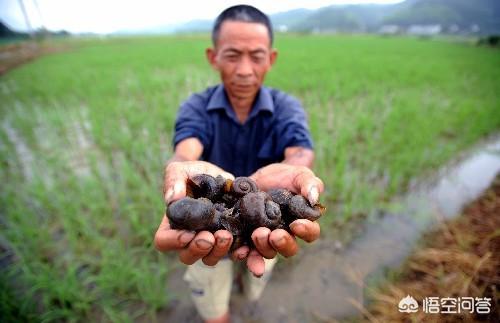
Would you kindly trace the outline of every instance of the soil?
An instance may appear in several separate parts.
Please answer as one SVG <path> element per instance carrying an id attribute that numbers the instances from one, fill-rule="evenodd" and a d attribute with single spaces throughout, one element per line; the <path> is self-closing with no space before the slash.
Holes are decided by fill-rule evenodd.
<path id="1" fill-rule="evenodd" d="M 32 41 L 26 41 L 0 46 L 0 76 L 6 73 L 10 70 L 20 65 L 31 61 L 43 55 L 60 51 L 63 50 L 61 46 L 48 45 L 48 43 L 43 41 L 34 40 Z"/>
<path id="2" fill-rule="evenodd" d="M 372 322 L 455 322 L 459 321 L 470 322 L 498 322 L 500 317 L 500 177 L 499 173 L 489 189 L 478 199 L 465 208 L 461 216 L 453 220 L 443 222 L 438 229 L 425 234 L 423 238 L 423 245 L 413 252 L 402 269 L 398 274 L 395 281 L 385 284 L 374 291 L 372 295 L 373 302 L 365 313 L 365 320 Z M 448 297 L 453 298 L 468 297 L 491 298 L 490 314 L 469 313 L 467 310 L 460 313 L 425 313 L 422 308 L 422 302 L 425 297 L 437 297 L 441 298 Z M 398 309 L 398 305 L 401 299 L 410 294 L 418 303 L 420 308 L 416 313 L 401 313 Z"/>

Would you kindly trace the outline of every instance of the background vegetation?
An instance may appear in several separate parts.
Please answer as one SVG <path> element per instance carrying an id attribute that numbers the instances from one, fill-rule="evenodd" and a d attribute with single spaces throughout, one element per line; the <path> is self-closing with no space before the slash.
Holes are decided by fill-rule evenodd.
<path id="1" fill-rule="evenodd" d="M 26 319 L 81 321 L 104 320 L 124 322 L 140 317 L 154 319 L 156 309 L 166 306 L 171 292 L 166 285 L 166 277 L 177 261 L 156 253 L 151 241 L 164 209 L 161 193 L 162 164 L 170 157 L 172 132 L 177 106 L 189 95 L 217 82 L 218 78 L 205 62 L 202 51 L 208 44 L 208 36 L 195 36 L 64 41 L 72 50 L 47 56 L 13 70 L 0 78 L 0 179 L 3 184 L 0 191 L 1 264 L 14 263 L 1 272 L 0 310 L 12 316 L 20 313 Z M 383 207 L 390 197 L 406 189 L 410 181 L 435 168 L 484 136 L 500 129 L 500 56 L 496 50 L 458 43 L 400 38 L 289 35 L 278 37 L 277 44 L 281 55 L 266 84 L 288 91 L 302 100 L 309 116 L 317 154 L 316 171 L 328 187 L 322 199 L 331 211 L 322 221 L 325 229 L 333 222 L 349 222 L 354 215 L 363 214 L 376 207 Z"/>

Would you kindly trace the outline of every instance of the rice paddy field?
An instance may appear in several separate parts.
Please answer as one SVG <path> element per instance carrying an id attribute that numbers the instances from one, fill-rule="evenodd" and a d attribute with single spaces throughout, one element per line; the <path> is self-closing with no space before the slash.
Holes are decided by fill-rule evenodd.
<path id="1" fill-rule="evenodd" d="M 173 125 L 178 105 L 191 94 L 218 82 L 218 77 L 205 61 L 204 50 L 209 44 L 209 35 L 59 40 L 56 45 L 66 47 L 64 51 L 47 55 L 11 70 L 0 77 L 0 244 L 0 321 L 66 321 L 70 322 L 156 320 L 156 311 L 167 306 L 173 292 L 166 284 L 169 272 L 179 264 L 176 258 L 158 253 L 152 245 L 153 235 L 163 215 L 164 205 L 161 190 L 164 163 L 172 154 Z M 318 35 L 312 36 L 278 35 L 276 46 L 280 53 L 277 63 L 267 78 L 267 85 L 287 91 L 301 100 L 308 114 L 316 152 L 315 172 L 325 182 L 326 190 L 321 199 L 330 211 L 321 219 L 324 237 L 332 226 L 350 222 L 376 208 L 390 207 L 391 198 L 405 191 L 413 181 L 430 174 L 438 167 L 481 139 L 500 130 L 500 52 L 494 49 L 478 47 L 467 41 L 431 40 L 366 36 Z"/>

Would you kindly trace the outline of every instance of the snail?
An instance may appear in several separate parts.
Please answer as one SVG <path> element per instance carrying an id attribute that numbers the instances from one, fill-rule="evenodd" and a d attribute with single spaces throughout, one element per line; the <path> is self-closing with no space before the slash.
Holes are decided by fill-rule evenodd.
<path id="1" fill-rule="evenodd" d="M 207 230 L 213 232 L 222 229 L 228 230 L 234 236 L 232 250 L 242 245 L 252 245 L 251 234 L 257 227 L 266 227 L 272 230 L 280 228 L 290 231 L 289 224 L 296 219 L 307 219 L 313 221 L 318 220 L 327 209 L 320 204 L 312 205 L 302 196 L 295 194 L 285 189 L 273 189 L 268 192 L 259 191 L 256 183 L 250 177 L 237 177 L 234 181 L 225 179 L 221 176 L 213 177 L 207 174 L 201 174 L 189 178 L 187 182 L 187 196 L 168 205 L 166 212 L 171 224 L 172 229 L 181 229 L 195 231 Z"/>

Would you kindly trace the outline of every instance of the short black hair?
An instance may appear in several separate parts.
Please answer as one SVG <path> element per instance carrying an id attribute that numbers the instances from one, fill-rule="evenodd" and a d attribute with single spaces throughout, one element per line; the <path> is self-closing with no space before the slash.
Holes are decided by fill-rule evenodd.
<path id="1" fill-rule="evenodd" d="M 224 21 L 235 21 L 255 23 L 259 23 L 265 25 L 267 29 L 270 40 L 270 45 L 274 44 L 273 43 L 273 31 L 271 22 L 268 16 L 258 9 L 252 6 L 248 5 L 235 5 L 224 10 L 216 19 L 213 26 L 212 33 L 212 41 L 214 46 L 216 45 L 219 35 L 221 26 Z"/>

